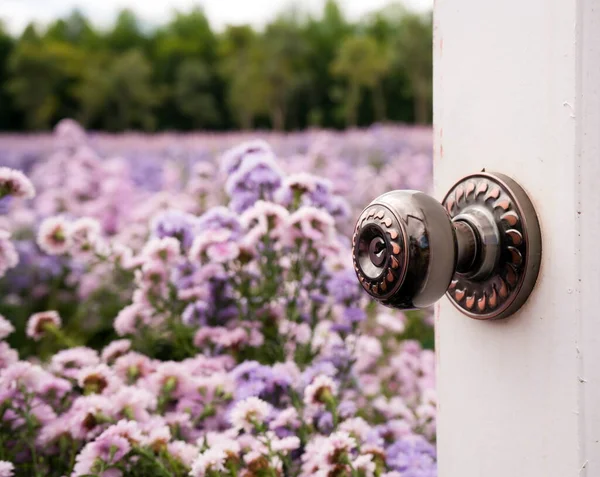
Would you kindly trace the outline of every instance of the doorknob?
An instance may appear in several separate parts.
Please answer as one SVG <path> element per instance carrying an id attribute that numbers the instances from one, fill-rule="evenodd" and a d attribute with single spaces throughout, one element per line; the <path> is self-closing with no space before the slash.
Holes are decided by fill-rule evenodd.
<path id="1" fill-rule="evenodd" d="M 400 190 L 389 192 L 377 198 L 364 209 L 358 219 L 352 241 L 354 269 L 363 288 L 374 298 L 386 306 L 403 309 L 424 308 L 436 302 L 444 293 L 459 310 L 471 318 L 486 320 L 505 318 L 513 313 L 523 305 L 535 285 L 541 261 L 541 234 L 536 212 L 526 192 L 512 179 L 502 174 L 481 172 L 464 177 L 449 190 L 441 204 L 431 197 L 419 191 Z"/>

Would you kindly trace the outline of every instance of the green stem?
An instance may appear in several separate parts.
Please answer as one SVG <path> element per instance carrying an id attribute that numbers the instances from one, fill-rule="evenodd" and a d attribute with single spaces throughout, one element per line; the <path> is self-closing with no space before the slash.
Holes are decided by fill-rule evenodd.
<path id="1" fill-rule="evenodd" d="M 168 471 L 168 469 L 164 466 L 162 462 L 153 455 L 143 448 L 141 447 L 135 447 L 134 451 L 139 455 L 149 461 L 153 463 L 157 466 L 160 473 L 154 475 L 162 475 L 166 477 L 172 477 L 172 473 Z"/>

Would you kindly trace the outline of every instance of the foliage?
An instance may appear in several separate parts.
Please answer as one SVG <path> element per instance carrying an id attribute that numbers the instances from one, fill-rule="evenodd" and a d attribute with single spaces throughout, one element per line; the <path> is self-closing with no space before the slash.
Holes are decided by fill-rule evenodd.
<path id="1" fill-rule="evenodd" d="M 152 150 L 152 136 L 118 136 L 122 146 L 104 157 L 99 150 L 111 149 L 110 137 L 94 141 L 74 121 L 62 121 L 34 158 L 9 141 L 4 149 L 17 152 L 0 158 L 27 173 L 0 166 L 0 344 L 0 476 L 39 476 L 166 477 L 243 476 L 436 477 L 434 361 L 430 316 L 384 309 L 366 297 L 349 265 L 348 231 L 355 209 L 345 198 L 362 201 L 377 190 L 356 187 L 342 171 L 363 176 L 380 171 L 398 187 L 428 188 L 431 158 L 420 153 L 431 149 L 431 131 L 421 140 L 418 130 L 395 128 L 337 134 L 272 135 L 273 147 L 258 138 L 227 148 L 241 137 L 215 137 L 219 147 L 207 152 L 208 136 L 189 143 L 182 135 L 158 138 L 162 146 Z"/>
<path id="2" fill-rule="evenodd" d="M 431 16 L 415 14 L 397 5 L 384 8 L 357 22 L 348 21 L 335 0 L 327 0 L 320 16 L 305 15 L 298 9 L 283 12 L 259 31 L 247 25 L 228 26 L 221 32 L 214 31 L 202 10 L 196 6 L 187 12 L 176 11 L 169 21 L 153 30 L 144 29 L 133 11 L 123 10 L 109 30 L 96 29 L 81 12 L 75 11 L 43 28 L 31 23 L 18 38 L 12 38 L 0 29 L 0 96 L 3 106 L 0 116 L 0 129 L 47 129 L 64 117 L 76 116 L 89 128 L 113 130 L 138 129 L 224 129 L 260 127 L 287 130 L 316 126 L 339 128 L 385 121 L 428 122 L 431 116 Z M 136 81 L 140 81 L 140 92 L 131 90 Z M 123 75 L 130 67 L 132 80 Z M 106 100 L 110 107 L 101 107 Z"/>

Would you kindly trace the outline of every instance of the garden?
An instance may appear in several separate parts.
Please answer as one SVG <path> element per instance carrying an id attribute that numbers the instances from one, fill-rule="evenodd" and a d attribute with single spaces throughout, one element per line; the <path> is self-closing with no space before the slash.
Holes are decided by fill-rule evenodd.
<path id="1" fill-rule="evenodd" d="M 337 132 L 316 129 L 295 133 L 213 133 L 110 134 L 89 132 L 69 119 L 60 121 L 51 133 L 0 136 L 0 476 L 192 476 L 273 477 L 277 476 L 436 477 L 436 398 L 432 316 L 428 311 L 403 313 L 378 306 L 361 290 L 351 265 L 350 235 L 362 207 L 379 194 L 396 188 L 430 190 L 432 165 L 430 128 L 380 125 Z"/>

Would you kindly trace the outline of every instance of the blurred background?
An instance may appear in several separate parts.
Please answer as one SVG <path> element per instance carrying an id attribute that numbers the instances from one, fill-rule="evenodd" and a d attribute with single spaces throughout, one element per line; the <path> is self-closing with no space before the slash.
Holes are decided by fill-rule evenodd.
<path id="1" fill-rule="evenodd" d="M 50 130 L 61 118 L 74 118 L 87 129 L 111 132 L 132 130 L 155 131 L 221 130 L 249 129 L 298 130 L 309 128 L 345 128 L 387 122 L 427 124 L 431 122 L 432 78 L 432 29 L 431 0 L 413 0 L 404 4 L 367 0 L 324 1 L 226 0 L 102 0 L 1 0 L 0 5 L 0 130 L 17 132 Z"/>

